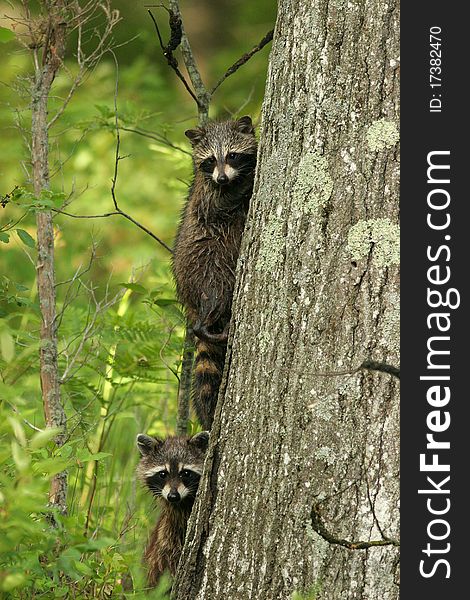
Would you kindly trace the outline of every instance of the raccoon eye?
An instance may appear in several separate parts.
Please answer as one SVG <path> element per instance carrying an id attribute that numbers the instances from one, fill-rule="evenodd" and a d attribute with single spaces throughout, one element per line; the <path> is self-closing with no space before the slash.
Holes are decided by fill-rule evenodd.
<path id="1" fill-rule="evenodd" d="M 190 470 L 186 470 L 186 469 L 182 471 L 181 471 L 180 475 L 183 477 L 188 477 L 192 475 L 190 474 L 192 474 Z"/>
<path id="2" fill-rule="evenodd" d="M 167 475 L 167 471 L 165 470 L 158 472 L 158 476 L 162 479 L 164 479 Z"/>
<path id="3" fill-rule="evenodd" d="M 216 158 L 213 156 L 202 161 L 201 165 L 201 169 L 208 172 L 212 172 L 216 163 Z"/>
<path id="4" fill-rule="evenodd" d="M 231 160 L 233 160 L 237 158 L 238 156 L 238 154 L 234 152 L 231 152 L 227 154 L 227 158 Z"/>

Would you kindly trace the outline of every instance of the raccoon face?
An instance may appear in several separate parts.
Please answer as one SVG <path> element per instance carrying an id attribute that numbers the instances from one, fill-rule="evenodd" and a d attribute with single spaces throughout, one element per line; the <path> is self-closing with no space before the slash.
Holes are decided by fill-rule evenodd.
<path id="1" fill-rule="evenodd" d="M 172 504 L 177 504 L 185 500 L 193 502 L 196 494 L 201 476 L 205 453 L 208 441 L 209 432 L 202 432 L 190 438 L 184 437 L 171 437 L 164 440 L 159 440 L 143 434 L 137 435 L 137 445 L 141 455 L 141 460 L 138 467 L 138 472 L 141 479 L 152 493 Z"/>
<path id="2" fill-rule="evenodd" d="M 257 142 L 254 133 L 254 128 L 250 117 L 246 116 L 235 121 L 215 122 L 209 123 L 205 127 L 186 131 L 185 135 L 189 138 L 193 147 L 193 156 L 196 169 L 203 173 L 207 179 L 217 186 L 226 186 L 238 179 L 248 176 L 252 176 L 256 163 Z"/>

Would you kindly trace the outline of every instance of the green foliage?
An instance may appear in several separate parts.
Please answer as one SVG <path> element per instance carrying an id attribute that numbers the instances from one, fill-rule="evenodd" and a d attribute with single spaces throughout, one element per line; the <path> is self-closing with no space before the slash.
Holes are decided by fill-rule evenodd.
<path id="1" fill-rule="evenodd" d="M 160 54 L 152 24 L 144 7 L 139 12 L 132 3 L 115 0 L 124 17 L 116 32 L 119 73 L 108 54 L 85 79 L 59 120 L 50 130 L 50 161 L 51 189 L 34 196 L 29 180 L 28 133 L 31 123 L 31 58 L 9 29 L 0 28 L 0 43 L 4 43 L 0 92 L 0 453 L 0 598 L 168 598 L 169 578 L 148 595 L 140 557 L 156 517 L 151 499 L 136 482 L 134 472 L 138 458 L 134 441 L 138 432 L 164 436 L 175 431 L 177 391 L 185 320 L 175 299 L 168 252 L 133 224 L 119 216 L 96 219 L 70 218 L 59 211 L 80 215 L 95 215 L 115 211 L 110 189 L 115 165 L 116 140 L 114 94 L 117 75 L 120 89 L 117 98 L 121 148 L 116 193 L 119 206 L 171 246 L 191 175 L 190 148 L 183 131 L 195 123 L 195 106 Z M 54 443 L 55 431 L 45 430 L 40 390 L 38 357 L 41 320 L 36 289 L 36 212 L 43 210 L 56 210 L 54 221 L 61 393 L 67 416 L 67 442 L 58 449 Z M 275 2 L 262 0 L 254 11 L 252 3 L 232 3 L 222 0 L 218 6 L 182 4 L 183 13 L 190 10 L 187 30 L 199 28 L 201 39 L 193 39 L 205 78 L 214 83 L 227 67 L 260 40 L 273 24 Z M 211 116 L 226 117 L 242 111 L 256 118 L 260 110 L 268 51 L 264 50 L 222 85 L 211 108 Z M 65 468 L 68 474 L 68 516 L 53 514 L 47 504 L 50 479 Z M 71 52 L 55 81 L 49 105 L 50 119 L 62 105 L 77 69 Z M 166 12 L 158 17 L 165 31 Z M 218 35 L 207 37 L 207 26 Z M 134 30 L 139 37 L 128 42 Z"/>
<path id="2" fill-rule="evenodd" d="M 117 302 L 97 316 L 92 335 L 84 342 L 83 331 L 90 319 L 90 308 L 77 302 L 62 315 L 60 354 L 60 369 L 65 378 L 61 392 L 67 410 L 69 439 L 60 449 L 52 443 L 57 431 L 44 430 L 38 380 L 38 316 L 27 306 L 22 306 L 9 281 L 3 286 L 4 316 L 0 322 L 0 399 L 0 516 L 0 571 L 3 575 L 0 589 L 17 598 L 27 598 L 34 592 L 62 598 L 70 588 L 80 598 L 103 598 L 129 591 L 129 597 L 139 597 L 137 592 L 145 587 L 139 558 L 153 520 L 150 503 L 136 487 L 134 472 L 137 456 L 134 447 L 135 436 L 140 430 L 166 436 L 175 418 L 176 371 L 179 367 L 183 330 L 181 313 L 174 304 L 155 306 L 153 299 L 170 293 L 167 272 L 157 288 L 149 291 L 142 286 L 126 285 L 127 291 L 117 289 Z M 51 476 L 67 469 L 69 480 L 69 516 L 54 515 L 59 525 L 56 530 L 48 523 L 47 493 Z M 73 359 L 80 343 L 83 348 L 74 366 Z"/>
<path id="3" fill-rule="evenodd" d="M 0 43 L 5 43 L 15 39 L 15 36 L 14 32 L 9 29 L 2 27 L 0 27 Z"/>

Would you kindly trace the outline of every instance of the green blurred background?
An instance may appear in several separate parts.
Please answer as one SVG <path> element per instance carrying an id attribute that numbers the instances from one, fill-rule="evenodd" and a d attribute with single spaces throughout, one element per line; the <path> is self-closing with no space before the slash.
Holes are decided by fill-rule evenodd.
<path id="1" fill-rule="evenodd" d="M 36 239 L 34 213 L 19 202 L 0 207 L 0 230 L 13 223 L 8 242 L 0 241 L 0 464 L 0 590 L 6 597 L 79 598 L 138 597 L 144 585 L 140 564 L 142 548 L 156 516 L 152 501 L 135 482 L 134 471 L 138 457 L 133 443 L 139 431 L 162 436 L 175 432 L 176 398 L 183 334 L 183 317 L 175 299 L 168 252 L 137 227 L 119 216 L 97 219 L 73 219 L 59 214 L 55 219 L 58 308 L 62 314 L 59 331 L 60 369 L 68 374 L 61 390 L 68 417 L 69 441 L 59 452 L 34 429 L 44 427 L 38 372 L 38 332 L 40 320 L 37 308 L 34 245 L 14 230 L 19 228 Z M 191 175 L 190 148 L 183 131 L 197 123 L 196 105 L 163 59 L 152 21 L 143 2 L 112 1 L 122 18 L 114 32 L 119 74 L 118 108 L 121 140 L 117 197 L 120 207 L 171 246 Z M 66 210 L 79 215 L 100 214 L 114 210 L 110 191 L 116 146 L 114 118 L 115 61 L 108 53 L 86 78 L 50 134 L 52 190 L 70 200 Z M 256 45 L 275 24 L 275 0 L 181 1 L 185 27 L 205 83 L 210 87 L 236 59 Z M 18 186 L 30 191 L 28 143 L 31 63 L 30 54 L 14 40 L 0 45 L 0 197 Z M 212 99 L 210 117 L 229 118 L 248 114 L 259 120 L 269 53 L 269 44 L 223 84 Z M 50 476 L 65 466 L 69 474 L 69 515 L 61 520 L 59 532 L 46 527 L 43 516 Z M 54 85 L 50 105 L 51 117 L 64 98 L 77 70 L 70 47 L 66 63 Z M 12 27 L 4 15 L 15 16 L 20 4 L 0 1 L 0 27 Z M 167 13 L 157 6 L 152 9 L 167 40 Z M 152 132 L 154 140 L 129 130 Z M 90 336 L 79 346 L 91 323 Z M 70 281 L 79 270 L 85 271 L 80 278 Z M 96 253 L 88 271 L 92 246 Z M 154 597 L 166 597 L 164 591 L 156 591 Z"/>

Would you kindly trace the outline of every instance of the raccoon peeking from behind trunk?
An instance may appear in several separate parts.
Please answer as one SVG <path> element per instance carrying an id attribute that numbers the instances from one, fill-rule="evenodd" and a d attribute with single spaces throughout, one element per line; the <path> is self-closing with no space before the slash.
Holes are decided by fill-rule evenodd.
<path id="1" fill-rule="evenodd" d="M 159 502 L 160 512 L 157 522 L 152 532 L 143 557 L 147 570 L 147 582 L 150 587 L 155 587 L 162 574 L 167 571 L 173 576 L 175 575 L 185 538 L 187 524 L 194 502 L 202 472 L 206 450 L 208 445 L 209 433 L 205 431 L 190 437 L 185 436 L 171 437 L 161 440 L 142 434 L 138 434 L 136 442 L 141 456 L 136 472 L 139 478 Z"/>
<path id="2" fill-rule="evenodd" d="M 223 370 L 230 320 L 236 268 L 242 236 L 253 188 L 257 149 L 257 143 L 251 118 L 246 116 L 236 120 L 209 123 L 199 128 L 186 131 L 186 136 L 190 139 L 193 149 L 194 178 L 184 210 L 174 246 L 173 267 L 178 299 L 185 308 L 189 322 L 197 338 L 197 351 L 194 374 L 193 404 L 200 423 L 206 430 L 211 427 Z"/>

